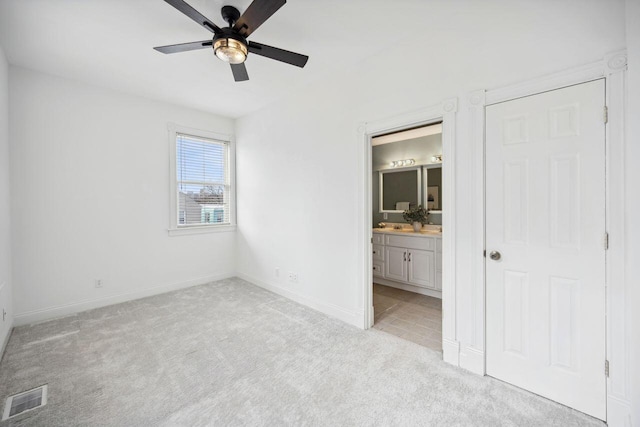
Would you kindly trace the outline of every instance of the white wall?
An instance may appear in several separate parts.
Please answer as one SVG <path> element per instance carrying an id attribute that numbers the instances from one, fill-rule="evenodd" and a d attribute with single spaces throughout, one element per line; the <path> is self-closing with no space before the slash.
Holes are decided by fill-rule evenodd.
<path id="1" fill-rule="evenodd" d="M 2 48 L 0 46 L 0 359 L 2 355 L 3 346 L 11 330 L 13 317 L 12 300 L 11 248 L 10 208 L 9 131 L 8 109 L 9 105 L 9 88 L 8 84 L 9 74 L 9 66 Z M 3 320 L 3 309 L 7 314 Z"/>
<path id="2" fill-rule="evenodd" d="M 469 173 L 469 139 L 466 133 L 468 117 L 464 103 L 468 91 L 499 87 L 576 66 L 601 60 L 606 53 L 624 48 L 624 1 L 592 2 L 478 2 L 469 0 L 429 4 L 424 13 L 451 16 L 451 8 L 459 11 L 442 24 L 442 32 L 434 39 L 433 27 L 424 33 L 416 24 L 414 37 L 403 45 L 399 42 L 395 53 L 383 52 L 329 79 L 315 84 L 299 94 L 239 120 L 237 124 L 238 154 L 238 271 L 245 277 L 280 290 L 303 301 L 311 301 L 319 308 L 343 314 L 342 318 L 362 324 L 362 290 L 357 288 L 362 275 L 358 258 L 358 180 L 357 166 L 360 159 L 358 123 L 391 117 L 403 112 L 432 106 L 447 98 L 459 96 L 457 170 L 456 182 L 457 268 L 458 294 L 464 294 L 471 282 L 470 217 L 478 213 L 466 209 L 474 183 Z M 275 278 L 275 267 L 299 273 L 299 284 L 289 283 L 283 274 Z M 458 335 L 463 341 L 469 325 L 458 323 Z M 420 22 L 420 16 L 413 16 L 413 22 Z"/>
<path id="3" fill-rule="evenodd" d="M 627 223 L 628 241 L 627 252 L 628 268 L 626 275 L 632 291 L 630 307 L 634 307 L 630 314 L 632 320 L 629 326 L 632 338 L 631 361 L 630 365 L 632 373 L 632 394 L 633 410 L 632 421 L 629 425 L 640 426 L 640 362 L 640 308 L 640 262 L 640 224 L 638 220 L 640 216 L 640 199 L 638 189 L 640 181 L 640 169 L 637 164 L 640 159 L 640 13 L 640 2 L 636 0 L 627 0 L 626 24 L 628 60 L 628 129 L 626 151 L 626 158 L 628 162 L 626 168 L 627 176 L 626 181 Z"/>
<path id="4" fill-rule="evenodd" d="M 169 237 L 169 148 L 167 126 L 169 122 L 189 127 L 231 134 L 235 128 L 233 120 L 94 87 L 20 68 L 10 67 L 10 137 L 11 155 L 14 307 L 16 325 L 159 292 L 182 285 L 202 283 L 214 278 L 234 275 L 235 232 Z M 98 290 L 94 287 L 95 279 L 103 279 L 104 287 Z"/>

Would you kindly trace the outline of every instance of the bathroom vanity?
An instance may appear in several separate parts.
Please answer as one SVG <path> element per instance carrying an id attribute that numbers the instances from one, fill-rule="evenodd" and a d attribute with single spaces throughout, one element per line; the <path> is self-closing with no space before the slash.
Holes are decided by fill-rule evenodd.
<path id="1" fill-rule="evenodd" d="M 411 230 L 397 230 L 390 228 L 378 228 L 373 230 L 373 274 L 375 282 L 381 284 L 425 295 L 441 298 L 442 284 L 442 233 L 430 230 L 415 232 Z"/>

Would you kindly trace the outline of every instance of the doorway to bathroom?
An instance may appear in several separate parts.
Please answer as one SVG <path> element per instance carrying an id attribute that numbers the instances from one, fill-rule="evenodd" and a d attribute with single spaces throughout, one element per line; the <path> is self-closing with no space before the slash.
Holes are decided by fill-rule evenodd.
<path id="1" fill-rule="evenodd" d="M 371 206 L 373 230 L 372 259 L 374 328 L 437 351 L 442 352 L 442 212 L 443 201 L 442 174 L 442 122 L 437 122 L 423 126 L 379 135 L 371 138 L 371 159 L 372 177 Z"/>
<path id="2" fill-rule="evenodd" d="M 459 344 L 456 338 L 455 221 L 455 163 L 457 98 L 452 98 L 427 108 L 364 123 L 357 129 L 362 142 L 361 153 L 359 189 L 361 196 L 359 200 L 361 246 L 358 254 L 362 268 L 359 277 L 363 327 L 376 329 L 376 320 L 381 328 L 385 322 L 396 327 L 403 326 L 405 333 L 394 330 L 408 339 L 414 339 L 441 349 L 444 362 L 459 365 Z M 381 159 L 374 168 L 373 147 L 393 144 L 373 144 L 374 138 L 387 137 L 408 140 L 419 136 L 404 132 L 425 132 L 425 128 L 440 139 L 440 149 L 413 155 L 408 150 L 386 158 L 386 166 Z M 403 182 L 415 181 L 415 189 L 420 198 L 404 200 L 409 194 L 398 196 L 398 200 L 384 200 L 384 186 L 392 187 Z M 407 202 L 432 211 L 417 233 L 413 231 L 413 226 L 403 216 Z M 421 334 L 418 340 L 405 322 L 407 318 L 428 331 L 419 330 Z M 440 185 L 435 185 L 438 179 L 430 176 L 430 169 L 440 169 Z M 402 308 L 407 308 L 421 318 L 410 318 L 409 313 L 402 314 Z M 395 175 L 388 170 L 416 171 L 409 174 Z M 394 328 L 387 327 L 385 332 L 392 332 Z M 382 148 L 383 153 L 391 148 Z M 402 229 L 394 229 L 394 224 Z"/>

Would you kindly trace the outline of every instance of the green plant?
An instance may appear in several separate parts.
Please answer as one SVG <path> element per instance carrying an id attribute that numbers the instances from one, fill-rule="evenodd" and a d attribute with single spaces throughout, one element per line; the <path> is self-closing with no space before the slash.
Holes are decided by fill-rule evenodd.
<path id="1" fill-rule="evenodd" d="M 419 222 L 423 225 L 427 223 L 428 214 L 428 210 L 419 205 L 418 207 L 413 208 L 403 211 L 403 219 L 410 223 Z"/>

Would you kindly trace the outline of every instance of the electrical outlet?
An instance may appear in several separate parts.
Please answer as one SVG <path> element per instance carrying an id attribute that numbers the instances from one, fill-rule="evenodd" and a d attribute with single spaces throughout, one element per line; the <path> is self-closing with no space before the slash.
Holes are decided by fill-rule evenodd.
<path id="1" fill-rule="evenodd" d="M 289 281 L 295 283 L 298 281 L 298 274 L 293 272 L 289 272 L 288 275 Z"/>
<path id="2" fill-rule="evenodd" d="M 277 268 L 276 266 L 275 271 L 274 273 L 276 278 L 278 278 L 280 275 L 280 270 L 278 266 Z"/>
<path id="3" fill-rule="evenodd" d="M 95 282 L 95 288 L 102 288 L 103 286 L 103 281 L 100 279 L 96 279 Z"/>
<path id="4" fill-rule="evenodd" d="M 387 213 L 383 213 L 383 218 L 384 220 L 388 220 L 388 215 Z"/>

